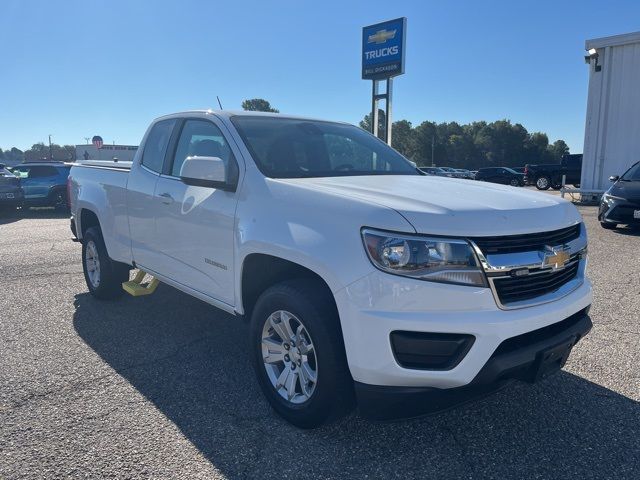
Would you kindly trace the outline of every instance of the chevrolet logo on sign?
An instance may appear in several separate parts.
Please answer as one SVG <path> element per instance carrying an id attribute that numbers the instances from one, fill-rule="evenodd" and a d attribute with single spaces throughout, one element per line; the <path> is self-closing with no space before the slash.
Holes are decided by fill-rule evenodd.
<path id="1" fill-rule="evenodd" d="M 549 247 L 548 245 L 543 253 L 543 257 L 542 268 L 550 267 L 554 270 L 562 269 L 570 259 L 570 254 L 567 247 L 563 246 L 559 247 Z"/>
<path id="2" fill-rule="evenodd" d="M 375 34 L 368 36 L 368 43 L 382 44 L 387 42 L 387 40 L 394 38 L 396 34 L 396 30 L 387 30 L 385 29 L 377 31 Z"/>

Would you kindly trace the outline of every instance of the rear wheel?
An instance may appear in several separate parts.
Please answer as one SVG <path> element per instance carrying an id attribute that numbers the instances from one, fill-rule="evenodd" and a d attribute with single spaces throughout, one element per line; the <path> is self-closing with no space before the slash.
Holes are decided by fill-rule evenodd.
<path id="1" fill-rule="evenodd" d="M 260 296 L 252 313 L 250 329 L 250 338 L 253 364 L 261 389 L 274 410 L 287 421 L 301 428 L 313 428 L 345 414 L 354 407 L 353 383 L 347 366 L 339 320 L 333 301 L 323 291 L 323 286 L 312 280 L 300 279 L 283 282 L 271 287 Z"/>
<path id="2" fill-rule="evenodd" d="M 512 178 L 514 179 L 511 179 L 509 184 L 512 186 L 516 187 L 520 185 L 520 183 L 517 178 Z"/>
<path id="3" fill-rule="evenodd" d="M 539 177 L 536 180 L 536 188 L 540 190 L 545 190 L 549 189 L 551 185 L 551 181 L 549 177 L 544 175 Z"/>
<path id="4" fill-rule="evenodd" d="M 67 210 L 68 208 L 67 200 L 66 191 L 62 189 L 58 189 L 60 190 L 55 190 L 50 194 L 49 199 L 49 204 L 54 207 L 58 210 Z"/>
<path id="5" fill-rule="evenodd" d="M 91 294 L 95 297 L 101 299 L 113 299 L 121 296 L 124 292 L 122 288 L 122 283 L 128 281 L 130 268 L 128 265 L 114 261 L 108 256 L 104 242 L 99 228 L 93 227 L 87 230 L 84 235 L 82 241 L 82 251 L 83 269 L 86 283 Z"/>

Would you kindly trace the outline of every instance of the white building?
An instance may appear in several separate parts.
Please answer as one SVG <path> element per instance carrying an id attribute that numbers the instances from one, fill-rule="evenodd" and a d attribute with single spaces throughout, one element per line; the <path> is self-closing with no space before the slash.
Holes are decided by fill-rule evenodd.
<path id="1" fill-rule="evenodd" d="M 640 161 L 640 32 L 594 39 L 586 41 L 587 56 L 585 58 L 589 63 L 589 83 L 582 171 L 581 189 L 605 191 L 610 184 L 609 177 L 613 175 L 620 175 L 635 162 Z"/>
<path id="2" fill-rule="evenodd" d="M 115 145 L 103 144 L 99 150 L 94 144 L 87 144 L 85 145 L 76 145 L 76 159 L 81 160 L 113 160 L 114 156 L 120 161 L 132 161 L 139 146 L 123 145 Z"/>

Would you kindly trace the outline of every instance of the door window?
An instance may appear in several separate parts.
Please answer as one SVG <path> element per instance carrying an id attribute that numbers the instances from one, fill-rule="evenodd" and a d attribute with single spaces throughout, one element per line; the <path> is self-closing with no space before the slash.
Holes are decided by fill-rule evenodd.
<path id="1" fill-rule="evenodd" d="M 57 171 L 55 167 L 45 166 L 33 166 L 29 171 L 28 178 L 46 178 L 53 177 L 57 176 Z"/>
<path id="2" fill-rule="evenodd" d="M 28 177 L 30 168 L 24 167 L 18 167 L 12 169 L 13 174 L 23 179 Z"/>
<path id="3" fill-rule="evenodd" d="M 142 165 L 157 173 L 161 173 L 169 141 L 176 121 L 172 119 L 161 121 L 156 123 L 152 128 L 145 143 L 142 159 Z"/>
<path id="4" fill-rule="evenodd" d="M 212 122 L 205 120 L 187 120 L 184 125 L 177 145 L 175 157 L 171 169 L 171 175 L 178 177 L 185 159 L 190 156 L 218 157 L 224 162 L 227 173 L 227 181 L 234 181 L 237 177 L 238 168 L 235 159 L 227 141 L 218 127 Z"/>

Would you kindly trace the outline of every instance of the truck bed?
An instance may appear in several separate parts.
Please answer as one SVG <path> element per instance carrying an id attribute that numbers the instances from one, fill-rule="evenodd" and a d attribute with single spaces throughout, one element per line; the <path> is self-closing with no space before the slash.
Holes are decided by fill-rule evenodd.
<path id="1" fill-rule="evenodd" d="M 77 166 L 95 167 L 116 169 L 123 170 L 130 170 L 132 165 L 132 161 L 124 161 L 102 160 L 93 160 L 78 160 L 72 165 Z"/>

